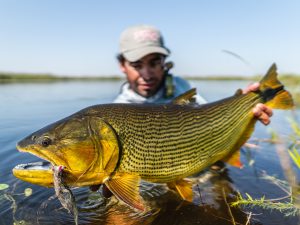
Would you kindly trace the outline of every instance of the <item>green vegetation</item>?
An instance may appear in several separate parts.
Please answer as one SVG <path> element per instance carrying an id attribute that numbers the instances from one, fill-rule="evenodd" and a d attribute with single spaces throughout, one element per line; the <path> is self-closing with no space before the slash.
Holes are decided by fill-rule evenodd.
<path id="1" fill-rule="evenodd" d="M 288 151 L 290 155 L 290 156 L 298 168 L 300 169 L 300 154 L 298 152 L 297 147 L 296 149 L 295 145 Z"/>
<path id="2" fill-rule="evenodd" d="M 67 81 L 72 81 L 76 80 L 81 81 L 86 81 L 97 80 L 101 81 L 110 80 L 121 80 L 122 78 L 116 75 L 114 76 L 101 76 L 96 77 L 88 76 L 58 76 L 50 74 L 37 74 L 17 73 L 6 73 L 0 72 L 0 84 L 3 83 L 12 83 L 33 82 L 46 82 Z"/>
<path id="3" fill-rule="evenodd" d="M 21 197 L 19 196 L 26 198 L 32 195 L 33 190 L 30 188 L 25 188 L 24 192 L 20 193 L 15 193 L 15 191 L 17 183 L 16 183 L 11 186 L 10 186 L 7 184 L 1 183 L 0 186 L 0 204 L 5 204 L 7 201 L 10 202 L 10 207 L 12 210 L 12 214 L 14 225 L 17 224 L 31 224 L 29 223 L 28 223 L 24 220 L 19 220 L 16 218 L 16 214 L 18 207 L 16 198 Z"/>
<path id="4" fill-rule="evenodd" d="M 8 187 L 9 189 L 9 185 L 7 184 L 1 183 L 0 186 L 0 191 L 3 190 L 7 189 Z"/>
<path id="5" fill-rule="evenodd" d="M 28 82 L 37 81 L 47 81 L 56 80 L 60 81 L 67 80 L 116 80 L 125 79 L 121 76 L 116 75 L 102 76 L 60 76 L 51 74 L 25 73 L 0 72 L 0 82 L 10 81 L 15 82 L 21 82 L 30 81 Z M 251 76 L 231 76 L 233 75 L 221 76 L 214 75 L 208 76 L 189 76 L 185 76 L 185 78 L 189 80 L 210 80 L 215 81 L 213 80 L 228 81 L 239 80 L 258 81 L 261 77 L 261 75 Z M 292 74 L 284 74 L 280 75 L 280 79 L 287 85 L 300 85 L 300 75 Z"/>
<path id="6" fill-rule="evenodd" d="M 258 199 L 253 199 L 250 195 L 246 193 L 247 198 L 243 198 L 241 194 L 239 193 L 236 201 L 231 204 L 233 206 L 242 205 L 251 207 L 251 208 L 255 207 L 259 207 L 268 210 L 272 211 L 273 210 L 277 210 L 281 212 L 286 216 L 293 216 L 298 215 L 300 211 L 298 207 L 295 207 L 294 203 L 292 198 L 289 198 L 289 201 L 282 202 L 278 201 L 278 202 L 271 200 L 266 200 L 264 196 L 262 198 Z"/>

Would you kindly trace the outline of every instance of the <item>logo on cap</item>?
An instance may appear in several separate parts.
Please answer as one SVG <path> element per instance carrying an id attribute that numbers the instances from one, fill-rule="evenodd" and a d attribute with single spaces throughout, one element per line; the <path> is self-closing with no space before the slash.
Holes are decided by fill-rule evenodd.
<path id="1" fill-rule="evenodd" d="M 152 30 L 139 30 L 134 33 L 134 39 L 139 42 L 150 41 L 158 41 L 159 37 L 159 34 L 156 32 Z"/>

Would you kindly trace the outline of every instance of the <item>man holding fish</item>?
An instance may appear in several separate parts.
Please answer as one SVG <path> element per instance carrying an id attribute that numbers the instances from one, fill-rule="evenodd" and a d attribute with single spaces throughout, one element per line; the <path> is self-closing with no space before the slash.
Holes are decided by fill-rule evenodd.
<path id="1" fill-rule="evenodd" d="M 117 57 L 121 71 L 126 75 L 127 81 L 123 85 L 119 94 L 114 101 L 116 103 L 164 103 L 171 102 L 172 99 L 185 92 L 191 89 L 191 85 L 185 80 L 179 77 L 169 74 L 168 70 L 173 66 L 169 64 L 165 64 L 165 58 L 170 55 L 170 50 L 165 46 L 161 32 L 154 27 L 147 25 L 138 25 L 127 28 L 121 35 L 120 40 L 120 51 Z M 264 125 L 270 124 L 270 118 L 272 115 L 272 109 L 263 104 L 258 103 L 254 108 L 253 112 Z M 243 90 L 243 93 L 259 90 L 259 83 L 253 83 Z M 197 103 L 202 104 L 206 103 L 206 100 L 198 94 L 195 97 Z"/>
<path id="2" fill-rule="evenodd" d="M 165 69 L 165 58 L 169 55 L 169 51 L 164 45 L 159 31 L 149 26 L 141 26 L 127 29 L 121 36 L 121 47 L 119 59 L 121 69 L 126 75 L 128 80 L 115 102 L 122 103 L 150 103 L 148 104 L 106 104 L 90 106 L 51 124 L 29 135 L 17 143 L 17 149 L 22 152 L 28 152 L 47 161 L 21 164 L 14 167 L 13 174 L 21 180 L 47 187 L 55 187 L 58 196 L 64 207 L 73 212 L 76 220 L 77 215 L 74 200 L 69 187 L 89 186 L 93 188 L 103 185 L 122 202 L 138 210 L 144 211 L 148 209 L 139 192 L 139 185 L 141 180 L 154 183 L 164 183 L 184 200 L 193 202 L 193 187 L 191 182 L 186 178 L 198 173 L 219 161 L 223 161 L 235 166 L 241 167 L 240 156 L 240 148 L 250 137 L 253 132 L 257 119 L 267 125 L 272 114 L 272 108 L 285 110 L 294 108 L 293 98 L 278 79 L 277 69 L 274 63 L 259 83 L 250 85 L 243 91 L 239 89 L 233 96 L 210 103 L 204 104 L 204 99 L 199 96 L 195 100 L 200 104 L 190 104 L 196 94 L 195 89 L 190 90 L 190 85 L 183 79 L 170 76 Z M 168 104 L 149 104 L 159 102 Z"/>

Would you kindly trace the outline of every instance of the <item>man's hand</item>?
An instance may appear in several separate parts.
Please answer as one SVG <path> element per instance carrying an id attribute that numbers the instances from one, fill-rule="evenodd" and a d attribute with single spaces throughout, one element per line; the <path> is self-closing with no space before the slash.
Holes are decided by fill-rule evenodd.
<path id="1" fill-rule="evenodd" d="M 256 116 L 264 125 L 268 125 L 270 122 L 270 118 L 273 114 L 272 109 L 269 107 L 261 103 L 258 103 L 253 109 L 254 116 Z M 252 83 L 254 84 L 250 84 L 247 88 L 243 90 L 243 94 L 249 93 L 249 92 L 258 90 L 260 84 L 258 83 Z"/>

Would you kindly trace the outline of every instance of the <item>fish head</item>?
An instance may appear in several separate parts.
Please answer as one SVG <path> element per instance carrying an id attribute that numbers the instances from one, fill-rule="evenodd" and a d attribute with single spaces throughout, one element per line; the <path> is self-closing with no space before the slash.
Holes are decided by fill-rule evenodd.
<path id="1" fill-rule="evenodd" d="M 17 149 L 22 152 L 27 152 L 45 160 L 47 162 L 23 164 L 16 166 L 13 170 L 14 175 L 18 178 L 25 181 L 36 184 L 49 187 L 53 186 L 53 173 L 52 168 L 55 166 L 62 166 L 64 169 L 64 178 L 66 183 L 71 186 L 84 186 L 100 184 L 104 182 L 114 170 L 117 164 L 119 156 L 119 151 L 118 140 L 115 132 L 111 126 L 98 117 L 81 115 L 79 116 L 72 116 L 56 122 L 45 127 L 31 134 L 17 143 Z"/>

